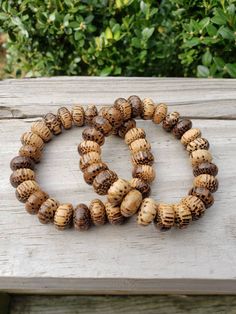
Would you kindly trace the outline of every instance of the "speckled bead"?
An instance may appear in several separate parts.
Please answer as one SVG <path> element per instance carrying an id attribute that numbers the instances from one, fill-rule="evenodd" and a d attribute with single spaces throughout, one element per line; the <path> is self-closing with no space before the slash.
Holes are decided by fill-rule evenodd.
<path id="1" fill-rule="evenodd" d="M 90 212 L 88 208 L 85 204 L 80 204 L 76 206 L 74 210 L 73 220 L 73 224 L 75 229 L 81 231 L 85 231 L 89 229 L 91 225 L 91 221 Z"/>
<path id="2" fill-rule="evenodd" d="M 113 128 L 112 127 L 112 126 L 107 119 L 101 116 L 97 116 L 93 118 L 92 123 L 92 124 L 96 130 L 100 131 L 104 136 L 107 136 L 111 134 Z"/>
<path id="3" fill-rule="evenodd" d="M 27 157 L 31 158 L 34 162 L 38 163 L 40 160 L 42 156 L 41 150 L 34 146 L 28 145 L 23 145 L 19 150 L 19 155 L 23 157 Z"/>
<path id="4" fill-rule="evenodd" d="M 138 190 L 134 189 L 127 193 L 126 195 L 123 199 L 121 204 L 120 206 L 121 214 L 126 217 L 129 217 L 135 214 L 138 210 L 142 202 L 142 195 Z"/>
<path id="5" fill-rule="evenodd" d="M 35 180 L 35 172 L 32 170 L 28 168 L 21 168 L 14 171 L 13 172 L 10 177 L 10 182 L 13 187 L 16 187 L 23 182 L 29 180 Z"/>
<path id="6" fill-rule="evenodd" d="M 190 154 L 190 158 L 192 166 L 195 166 L 204 162 L 211 162 L 213 158 L 212 157 L 211 153 L 207 150 L 201 149 L 194 151 L 191 153 Z"/>
<path id="7" fill-rule="evenodd" d="M 71 227 L 73 216 L 73 208 L 72 204 L 68 203 L 67 203 L 59 205 L 59 206 L 56 210 L 54 217 L 54 223 L 55 227 L 59 230 L 63 230 L 67 228 Z"/>
<path id="8" fill-rule="evenodd" d="M 189 192 L 189 195 L 193 195 L 197 197 L 202 200 L 206 208 L 208 208 L 213 205 L 214 201 L 213 195 L 212 195 L 210 191 L 206 188 L 193 187 Z"/>
<path id="9" fill-rule="evenodd" d="M 117 205 L 121 203 L 125 195 L 131 190 L 131 186 L 129 182 L 123 179 L 120 178 L 112 184 L 109 189 L 107 193 L 107 198 L 108 202 L 114 205 Z"/>
<path id="10" fill-rule="evenodd" d="M 165 131 L 170 132 L 175 126 L 178 123 L 179 117 L 180 116 L 178 112 L 172 112 L 167 115 L 166 116 L 162 122 L 162 126 Z"/>
<path id="11" fill-rule="evenodd" d="M 190 209 L 184 204 L 182 203 L 178 204 L 173 205 L 174 210 L 175 214 L 175 224 L 178 228 L 182 229 L 188 226 L 191 221 L 192 221 L 192 217 Z"/>
<path id="12" fill-rule="evenodd" d="M 201 136 L 201 132 L 200 129 L 196 128 L 192 128 L 190 129 L 183 134 L 181 138 L 181 143 L 186 146 L 191 142 L 195 140 L 197 138 Z"/>
<path id="13" fill-rule="evenodd" d="M 173 135 L 178 139 L 180 139 L 185 132 L 189 130 L 192 126 L 192 121 L 188 119 L 182 119 L 180 120 L 179 120 L 172 130 Z"/>
<path id="14" fill-rule="evenodd" d="M 89 208 L 91 219 L 94 225 L 98 226 L 100 225 L 104 225 L 106 222 L 106 212 L 104 203 L 100 200 L 99 199 L 95 199 L 90 202 Z"/>
<path id="15" fill-rule="evenodd" d="M 139 151 L 133 154 L 131 158 L 133 166 L 134 165 L 149 165 L 151 166 L 154 162 L 154 157 L 152 153 L 148 150 L 144 151 Z"/>
<path id="16" fill-rule="evenodd" d="M 194 178 L 193 185 L 195 187 L 201 187 L 206 188 L 212 193 L 216 192 L 218 188 L 218 180 L 214 176 L 207 174 L 202 174 Z"/>
<path id="17" fill-rule="evenodd" d="M 204 162 L 199 164 L 194 167 L 193 168 L 193 172 L 194 176 L 198 176 L 202 174 L 208 174 L 214 176 L 216 176 L 218 173 L 218 167 L 213 163 L 208 162 Z"/>
<path id="18" fill-rule="evenodd" d="M 30 195 L 36 191 L 41 189 L 40 188 L 39 185 L 33 180 L 27 180 L 18 185 L 18 186 L 16 189 L 16 196 L 18 200 L 22 202 L 26 202 Z"/>
<path id="19" fill-rule="evenodd" d="M 39 220 L 42 224 L 46 224 L 52 222 L 53 222 L 55 213 L 57 209 L 59 206 L 59 202 L 53 198 L 48 198 L 47 200 L 42 203 L 40 207 L 37 215 Z"/>
<path id="20" fill-rule="evenodd" d="M 155 105 L 152 99 L 148 98 L 144 98 L 146 99 L 143 99 L 142 104 L 141 118 L 145 120 L 151 120 L 153 116 L 155 109 Z"/>
<path id="21" fill-rule="evenodd" d="M 139 139 L 144 139 L 146 138 L 146 134 L 144 130 L 141 128 L 137 128 L 135 127 L 131 129 L 125 134 L 125 142 L 127 145 L 131 145 L 131 143 Z"/>
<path id="22" fill-rule="evenodd" d="M 72 116 L 69 110 L 65 107 L 60 107 L 62 108 L 59 108 L 57 112 L 58 118 L 60 121 L 64 129 L 66 129 L 66 130 L 71 128 L 72 127 L 72 123 L 73 121 Z"/>
<path id="23" fill-rule="evenodd" d="M 170 229 L 174 226 L 175 218 L 175 212 L 173 206 L 174 205 L 169 204 L 162 203 L 158 204 L 157 214 L 155 219 L 154 222 L 155 226 L 161 230 L 162 231 L 166 231 Z"/>
<path id="24" fill-rule="evenodd" d="M 123 121 L 123 117 L 121 112 L 116 108 L 112 106 L 113 107 L 104 108 L 104 110 L 101 110 L 103 111 L 98 114 L 101 115 L 108 120 L 110 124 L 111 124 L 113 128 L 117 129 L 118 128 L 122 125 Z"/>
<path id="25" fill-rule="evenodd" d="M 115 225 L 120 225 L 124 223 L 125 219 L 125 217 L 121 214 L 120 207 L 118 206 L 113 205 L 108 202 L 105 203 L 105 208 L 108 220 L 110 224 Z"/>
<path id="26" fill-rule="evenodd" d="M 124 138 L 127 132 L 131 129 L 136 127 L 136 123 L 135 120 L 131 119 L 126 121 L 125 121 L 118 130 L 118 133 L 119 137 Z"/>
<path id="27" fill-rule="evenodd" d="M 49 129 L 54 135 L 58 135 L 60 134 L 62 130 L 61 127 L 61 123 L 58 118 L 57 116 L 52 113 L 48 113 L 44 116 L 44 120 L 46 124 Z"/>
<path id="28" fill-rule="evenodd" d="M 103 145 L 105 140 L 104 141 L 104 136 L 101 132 L 97 130 L 93 127 L 91 127 L 84 129 L 84 131 L 82 132 L 82 136 L 84 140 L 88 140 L 97 142 L 101 147 Z"/>
<path id="29" fill-rule="evenodd" d="M 101 154 L 101 150 L 100 146 L 97 142 L 91 141 L 85 141 L 81 142 L 78 146 L 78 152 L 81 156 L 90 152 L 98 152 L 96 153 Z"/>
<path id="30" fill-rule="evenodd" d="M 101 172 L 108 169 L 108 167 L 105 163 L 101 162 L 97 162 L 99 163 L 93 163 L 87 167 L 84 171 L 83 177 L 84 177 L 85 182 L 90 185 L 94 183 L 93 182 L 96 176 Z"/>
<path id="31" fill-rule="evenodd" d="M 130 149 L 133 154 L 138 152 L 141 151 L 149 151 L 151 150 L 151 146 L 149 142 L 144 138 L 140 138 L 142 139 L 138 139 L 132 142 L 129 146 Z"/>
<path id="32" fill-rule="evenodd" d="M 154 113 L 152 119 L 152 121 L 156 124 L 160 124 L 165 118 L 167 114 L 168 108 L 166 104 L 162 103 L 158 104 L 155 108 Z"/>
<path id="33" fill-rule="evenodd" d="M 182 203 L 188 207 L 191 213 L 192 217 L 193 220 L 197 220 L 200 218 L 201 218 L 205 211 L 205 206 L 201 199 L 193 195 L 189 195 L 181 199 L 180 203 Z"/>
<path id="34" fill-rule="evenodd" d="M 200 138 L 197 138 L 188 144 L 186 150 L 190 153 L 196 150 L 200 149 L 204 149 L 208 150 L 209 148 L 209 143 L 207 139 L 199 137 Z"/>
<path id="35" fill-rule="evenodd" d="M 21 138 L 21 142 L 23 145 L 27 145 L 36 147 L 37 149 L 42 150 L 44 146 L 44 141 L 36 134 L 32 132 L 26 132 L 22 134 Z"/>
<path id="36" fill-rule="evenodd" d="M 137 96 L 135 95 L 131 95 L 127 100 L 130 105 L 131 105 L 132 109 L 132 118 L 135 118 L 140 116 L 142 112 L 142 103 L 141 99 Z"/>
<path id="37" fill-rule="evenodd" d="M 27 157 L 17 156 L 13 158 L 10 163 L 10 167 L 13 171 L 19 169 L 24 168 L 28 168 L 32 170 L 34 170 L 35 164 L 34 162 L 31 158 Z"/>
<path id="38" fill-rule="evenodd" d="M 114 172 L 110 170 L 103 170 L 105 171 L 101 171 L 95 178 L 93 182 L 93 187 L 96 193 L 100 195 L 106 195 L 110 187 L 118 178 L 115 172 Z"/>
<path id="39" fill-rule="evenodd" d="M 135 189 L 136 189 L 141 192 L 141 193 L 143 197 L 144 198 L 149 196 L 151 190 L 150 185 L 146 182 L 138 178 L 133 178 L 130 182 L 132 188 Z"/>
<path id="40" fill-rule="evenodd" d="M 155 218 L 157 213 L 157 210 L 158 206 L 154 199 L 150 198 L 144 198 L 142 202 L 140 208 L 137 219 L 137 223 L 140 225 L 146 226 L 150 224 Z"/>
<path id="41" fill-rule="evenodd" d="M 139 165 L 135 166 L 132 172 L 133 179 L 134 178 L 139 178 L 148 183 L 151 183 L 155 178 L 155 171 L 152 166 L 146 165 Z"/>
<path id="42" fill-rule="evenodd" d="M 46 193 L 40 190 L 37 190 L 29 196 L 28 200 L 26 201 L 25 206 L 26 211 L 30 214 L 37 214 L 41 205 L 45 201 L 49 198 L 49 195 Z"/>
<path id="43" fill-rule="evenodd" d="M 124 98 L 117 98 L 114 103 L 114 107 L 120 111 L 122 115 L 122 119 L 123 121 L 127 121 L 127 120 L 131 119 L 132 115 L 132 107 L 130 103 Z"/>
<path id="44" fill-rule="evenodd" d="M 51 140 L 52 136 L 52 134 L 50 130 L 47 126 L 44 120 L 40 120 L 35 122 L 31 125 L 31 131 L 35 134 L 36 134 L 45 142 L 49 142 Z"/>
<path id="45" fill-rule="evenodd" d="M 95 105 L 88 105 L 86 109 L 85 110 L 85 124 L 89 126 L 92 126 L 93 122 L 92 122 L 94 117 L 98 115 L 98 113 L 97 109 Z"/>
<path id="46" fill-rule="evenodd" d="M 71 112 L 72 120 L 75 126 L 80 127 L 84 125 L 85 119 L 85 115 L 84 108 L 80 105 L 74 105 L 72 108 Z"/>
<path id="47" fill-rule="evenodd" d="M 80 162 L 80 169 L 83 171 L 90 165 L 94 163 L 102 162 L 101 161 L 101 157 L 99 153 L 95 152 L 90 152 L 86 154 L 85 153 L 82 157 L 81 155 Z"/>

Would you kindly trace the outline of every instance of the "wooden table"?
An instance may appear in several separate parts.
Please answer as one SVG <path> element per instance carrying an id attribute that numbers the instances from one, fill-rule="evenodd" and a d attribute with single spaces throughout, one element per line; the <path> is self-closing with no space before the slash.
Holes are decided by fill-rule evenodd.
<path id="1" fill-rule="evenodd" d="M 227 294 L 236 293 L 236 112 L 236 80 L 213 79 L 131 78 L 60 77 L 56 78 L 9 80 L 0 82 L 0 143 L 1 147 L 0 206 L 1 210 L 0 225 L 0 290 L 5 292 L 24 293 L 52 293 L 67 294 L 78 293 L 91 294 L 95 293 L 130 294 L 176 293 L 181 294 Z M 20 135 L 29 129 L 31 123 L 49 111 L 55 112 L 62 105 L 70 106 L 75 103 L 87 104 L 94 103 L 100 106 L 110 104 L 119 96 L 127 97 L 132 94 L 137 94 L 141 97 L 151 97 L 157 102 L 165 102 L 170 106 L 170 110 L 177 110 L 183 116 L 192 118 L 194 127 L 201 128 L 203 135 L 211 142 L 211 149 L 215 162 L 219 167 L 219 176 L 220 188 L 215 194 L 215 204 L 208 210 L 203 218 L 182 231 L 174 229 L 162 234 L 151 225 L 145 228 L 138 227 L 134 218 L 125 225 L 116 227 L 109 225 L 82 233 L 71 230 L 59 232 L 51 225 L 41 225 L 35 216 L 25 213 L 24 205 L 15 199 L 14 190 L 9 183 L 9 161 L 16 155 L 20 145 Z M 88 203 L 91 199 L 97 197 L 92 188 L 84 183 L 78 164 L 77 146 L 81 139 L 82 128 L 74 128 L 55 138 L 45 149 L 42 161 L 37 167 L 38 179 L 41 186 L 52 195 L 63 202 L 71 201 L 74 205 L 80 202 Z M 152 196 L 158 200 L 169 202 L 176 202 L 188 192 L 193 178 L 188 157 L 181 144 L 170 134 L 166 134 L 160 127 L 146 121 L 137 121 L 138 127 L 144 127 L 156 158 L 155 165 L 157 178 L 152 187 Z M 103 149 L 103 159 L 122 177 L 130 179 L 132 175 L 128 148 L 122 139 L 108 137 Z"/>

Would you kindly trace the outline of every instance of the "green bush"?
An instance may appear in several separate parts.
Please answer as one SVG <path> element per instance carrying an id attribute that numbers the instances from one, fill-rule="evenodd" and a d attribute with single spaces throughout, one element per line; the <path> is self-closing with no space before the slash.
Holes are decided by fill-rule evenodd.
<path id="1" fill-rule="evenodd" d="M 225 0 L 207 0 L 203 1 L 167 0 L 159 1 L 151 0 L 48 0 L 0 0 L 0 31 L 8 33 L 7 54 L 7 72 L 19 76 L 88 75 L 162 76 L 232 77 L 236 77 L 236 28 L 235 1 Z"/>

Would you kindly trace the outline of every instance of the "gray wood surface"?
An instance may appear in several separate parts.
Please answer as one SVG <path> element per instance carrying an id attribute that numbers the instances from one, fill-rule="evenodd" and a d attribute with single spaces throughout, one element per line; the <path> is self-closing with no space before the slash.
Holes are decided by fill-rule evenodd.
<path id="1" fill-rule="evenodd" d="M 235 203 L 236 199 L 236 120 L 236 80 L 163 79 L 119 78 L 75 78 L 64 78 L 9 80 L 0 82 L 0 165 L 1 169 L 0 184 L 0 206 L 1 210 L 0 229 L 0 290 L 13 292 L 66 293 L 236 293 L 236 227 Z M 151 97 L 156 101 L 165 101 L 184 116 L 193 117 L 193 125 L 202 129 L 203 136 L 211 142 L 211 151 L 220 170 L 219 174 L 220 188 L 215 194 L 215 203 L 201 220 L 193 223 L 185 230 L 172 230 L 166 233 L 160 233 L 152 225 L 145 228 L 138 227 L 134 217 L 125 225 L 117 227 L 108 225 L 82 233 L 71 230 L 62 233 L 54 229 L 52 225 L 40 225 L 36 217 L 28 215 L 24 210 L 24 206 L 15 199 L 14 190 L 9 184 L 9 161 L 16 155 L 20 145 L 20 135 L 25 131 L 29 130 L 31 122 L 48 111 L 55 111 L 62 103 L 70 106 L 74 103 L 107 105 L 120 96 L 127 96 L 135 93 L 143 97 Z M 37 167 L 37 176 L 41 187 L 62 202 L 71 202 L 75 205 L 80 202 L 88 203 L 91 199 L 97 197 L 92 188 L 84 183 L 78 164 L 77 145 L 80 141 L 83 128 L 74 128 L 53 139 L 45 148 L 42 162 Z M 188 192 L 193 178 L 188 157 L 180 143 L 158 126 L 146 121 L 137 121 L 138 126 L 144 127 L 156 158 L 155 166 L 157 177 L 152 187 L 152 197 L 164 202 L 176 202 Z M 103 148 L 103 158 L 122 178 L 131 179 L 130 157 L 127 146 L 121 139 L 109 137 Z"/>

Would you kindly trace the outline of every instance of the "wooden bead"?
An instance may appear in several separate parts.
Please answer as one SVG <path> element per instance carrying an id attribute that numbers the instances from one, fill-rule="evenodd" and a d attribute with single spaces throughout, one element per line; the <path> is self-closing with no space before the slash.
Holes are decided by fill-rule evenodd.
<path id="1" fill-rule="evenodd" d="M 158 104 L 155 108 L 154 115 L 153 113 L 152 121 L 156 124 L 160 124 L 165 118 L 166 117 L 168 108 L 166 104 L 162 103 L 160 104 Z"/>
<path id="2" fill-rule="evenodd" d="M 112 106 L 107 108 L 100 113 L 99 114 L 103 116 L 103 117 L 107 119 L 112 126 L 112 127 L 116 129 L 118 128 L 122 125 L 123 121 L 123 117 L 121 112 L 116 108 Z"/>
<path id="3" fill-rule="evenodd" d="M 73 220 L 73 224 L 76 230 L 83 231 L 87 230 L 90 228 L 91 224 L 90 212 L 88 208 L 85 204 L 80 204 L 76 206 L 74 210 Z"/>
<path id="4" fill-rule="evenodd" d="M 139 138 L 141 139 L 138 139 L 132 142 L 129 146 L 130 149 L 133 154 L 138 152 L 141 151 L 150 151 L 151 147 L 150 143 L 144 138 Z"/>
<path id="5" fill-rule="evenodd" d="M 90 202 L 89 209 L 91 217 L 91 219 L 94 225 L 98 226 L 100 225 L 104 225 L 106 222 L 106 213 L 105 206 L 102 201 L 98 199 L 95 199 Z"/>
<path id="6" fill-rule="evenodd" d="M 218 188 L 218 180 L 214 176 L 207 174 L 202 174 L 194 178 L 193 185 L 195 187 L 201 187 L 206 188 L 212 193 L 216 192 Z"/>
<path id="7" fill-rule="evenodd" d="M 93 163 L 87 167 L 84 171 L 84 175 L 83 176 L 86 183 L 91 185 L 92 184 L 96 176 L 101 172 L 108 169 L 108 167 L 105 163 L 101 162 L 97 162 L 99 163 Z"/>
<path id="8" fill-rule="evenodd" d="M 131 119 L 132 115 L 132 107 L 130 103 L 124 98 L 119 98 L 115 100 L 114 104 L 114 108 L 118 109 L 120 111 L 122 115 L 122 119 L 123 121 L 127 121 L 127 120 Z"/>
<path id="9" fill-rule="evenodd" d="M 132 176 L 135 178 L 139 178 L 146 182 L 151 183 L 155 178 L 155 171 L 152 166 L 146 165 L 139 165 L 135 166 L 132 172 Z"/>
<path id="10" fill-rule="evenodd" d="M 197 128 L 193 128 L 189 130 L 184 133 L 181 138 L 181 143 L 186 146 L 191 142 L 197 138 L 201 136 L 201 132 L 200 129 Z"/>
<path id="11" fill-rule="evenodd" d="M 148 98 L 144 98 L 146 99 L 143 99 L 142 104 L 141 118 L 145 120 L 151 120 L 153 116 L 155 109 L 155 105 L 152 99 Z"/>
<path id="12" fill-rule="evenodd" d="M 26 211 L 30 214 L 36 214 L 38 213 L 39 209 L 43 202 L 44 202 L 48 199 L 49 195 L 46 193 L 40 190 L 37 190 L 29 196 L 28 200 L 26 201 L 25 206 Z"/>
<path id="13" fill-rule="evenodd" d="M 88 105 L 86 109 L 85 110 L 85 124 L 91 126 L 92 126 L 93 122 L 92 123 L 94 116 L 95 118 L 98 114 L 98 113 L 97 109 L 95 105 Z"/>
<path id="14" fill-rule="evenodd" d="M 109 189 L 107 194 L 107 198 L 108 202 L 114 205 L 117 205 L 121 203 L 125 195 L 131 190 L 131 186 L 129 182 L 123 179 L 120 178 L 112 184 Z"/>
<path id="15" fill-rule="evenodd" d="M 142 202 L 140 208 L 140 210 L 138 214 L 137 221 L 138 224 L 141 225 L 145 226 L 149 224 L 155 219 L 157 212 L 158 205 L 157 204 L 154 199 L 150 198 L 144 198 Z"/>
<path id="16" fill-rule="evenodd" d="M 180 203 L 181 203 L 187 206 L 191 212 L 192 218 L 193 220 L 197 220 L 200 218 L 201 218 L 205 211 L 205 206 L 201 199 L 198 198 L 198 197 L 191 195 L 185 196 L 187 197 L 182 198 Z"/>
<path id="17" fill-rule="evenodd" d="M 96 153 L 101 154 L 101 149 L 99 145 L 99 144 L 94 141 L 91 141 L 87 140 L 89 141 L 84 141 L 79 144 L 78 147 L 78 152 L 81 156 L 90 152 L 98 152 Z"/>
<path id="18" fill-rule="evenodd" d="M 43 224 L 46 224 L 50 222 L 53 222 L 55 213 L 57 209 L 59 206 L 59 202 L 53 198 L 48 198 L 47 200 L 42 203 L 39 209 L 38 213 L 38 217 L 39 221 Z"/>
<path id="19" fill-rule="evenodd" d="M 16 189 L 16 196 L 18 200 L 22 202 L 26 202 L 30 195 L 36 191 L 41 189 L 40 188 L 39 185 L 33 180 L 27 180 L 18 185 L 18 186 Z"/>
<path id="20" fill-rule="evenodd" d="M 114 172 L 110 170 L 103 170 L 105 171 L 101 171 L 95 178 L 93 182 L 93 187 L 96 193 L 100 195 L 106 195 L 110 187 L 118 178 L 115 172 Z"/>
<path id="21" fill-rule="evenodd" d="M 133 165 L 149 165 L 151 166 L 154 162 L 154 157 L 152 153 L 148 150 L 144 151 L 139 151 L 131 155 L 133 156 L 131 157 Z"/>
<path id="22" fill-rule="evenodd" d="M 193 187 L 189 192 L 189 195 L 193 195 L 197 197 L 202 200 L 206 208 L 208 208 L 213 205 L 214 201 L 213 195 L 212 195 L 210 191 L 206 188 Z"/>
<path id="23" fill-rule="evenodd" d="M 146 138 L 146 134 L 144 130 L 141 128 L 137 128 L 135 127 L 131 129 L 125 134 L 125 142 L 127 145 L 131 145 L 131 143 L 135 141 L 140 139 L 144 139 Z"/>
<path id="24" fill-rule="evenodd" d="M 44 120 L 40 120 L 35 122 L 31 125 L 31 131 L 35 134 L 36 134 L 45 142 L 49 142 L 51 140 L 52 136 L 52 134 L 50 130 L 47 126 Z"/>
<path id="25" fill-rule="evenodd" d="M 72 107 L 71 114 L 74 125 L 77 125 L 75 126 L 80 127 L 84 125 L 85 119 L 85 113 L 83 107 L 80 105 L 75 105 Z"/>
<path id="26" fill-rule="evenodd" d="M 160 203 L 158 206 L 156 218 L 154 222 L 155 226 L 159 228 L 160 228 L 161 231 L 166 231 L 170 229 L 174 226 L 175 218 L 175 212 L 173 207 L 174 206 L 170 204 Z"/>
<path id="27" fill-rule="evenodd" d="M 208 162 L 204 162 L 199 164 L 194 167 L 193 168 L 193 172 L 194 176 L 197 176 L 201 174 L 208 174 L 214 176 L 216 176 L 218 173 L 218 169 L 216 165 L 212 163 Z"/>
<path id="28" fill-rule="evenodd" d="M 56 135 L 60 134 L 62 130 L 61 127 L 61 123 L 58 118 L 57 116 L 52 113 L 48 113 L 44 116 L 44 120 L 47 126 L 51 132 L 55 135 Z"/>
<path id="29" fill-rule="evenodd" d="M 86 154 L 85 153 L 82 157 L 81 155 L 80 162 L 80 169 L 83 171 L 90 165 L 94 163 L 102 162 L 101 161 L 101 157 L 99 153 L 95 152 L 90 152 Z"/>
<path id="30" fill-rule="evenodd" d="M 199 137 L 200 138 L 197 138 L 188 144 L 186 150 L 190 153 L 196 150 L 200 149 L 204 149 L 208 150 L 209 148 L 209 143 L 207 139 Z"/>
<path id="31" fill-rule="evenodd" d="M 37 149 L 42 150 L 44 146 L 44 143 L 42 139 L 36 134 L 32 132 L 26 132 L 22 134 L 21 138 L 21 142 L 23 145 L 27 145 L 36 147 Z"/>
<path id="32" fill-rule="evenodd" d="M 60 107 L 62 108 L 59 108 L 57 112 L 58 118 L 60 121 L 64 129 L 66 129 L 66 130 L 71 128 L 72 127 L 72 123 L 73 121 L 72 116 L 69 110 L 65 107 Z"/>
<path id="33" fill-rule="evenodd" d="M 97 130 L 93 127 L 91 127 L 84 129 L 84 131 L 82 132 L 82 136 L 84 140 L 88 140 L 97 142 L 101 147 L 103 145 L 105 140 L 104 141 L 104 136 L 101 132 Z"/>
<path id="34" fill-rule="evenodd" d="M 192 126 L 192 121 L 188 119 L 182 119 L 180 120 L 179 120 L 172 130 L 173 135 L 178 139 L 180 139 L 185 132 L 189 130 Z"/>
<path id="35" fill-rule="evenodd" d="M 174 210 L 175 214 L 175 223 L 177 227 L 181 229 L 187 227 L 190 222 L 192 221 L 192 217 L 190 209 L 184 204 L 182 203 L 178 204 L 173 205 Z"/>
<path id="36" fill-rule="evenodd" d="M 133 178 L 130 182 L 132 188 L 139 190 L 142 194 L 143 198 L 148 197 L 150 193 L 151 189 L 149 184 L 146 182 L 138 178 Z"/>
<path id="37" fill-rule="evenodd" d="M 101 116 L 97 116 L 93 118 L 92 123 L 95 129 L 99 131 L 105 136 L 107 136 L 111 134 L 113 128 L 112 127 L 112 126 L 107 119 Z"/>
<path id="38" fill-rule="evenodd" d="M 124 138 L 127 132 L 131 129 L 136 127 L 136 123 L 135 120 L 131 119 L 126 121 L 125 121 L 118 130 L 118 135 L 122 138 Z"/>
<path id="39" fill-rule="evenodd" d="M 172 112 L 167 115 L 166 116 L 162 122 L 162 126 L 165 131 L 170 132 L 174 127 L 177 123 L 179 119 L 179 115 L 180 116 L 178 112 Z"/>
<path id="40" fill-rule="evenodd" d="M 204 162 L 210 162 L 212 161 L 212 157 L 211 153 L 207 150 L 201 149 L 194 151 L 190 154 L 190 159 L 193 167 Z"/>
<path id="41" fill-rule="evenodd" d="M 135 214 L 138 210 L 142 202 L 142 195 L 138 190 L 134 189 L 133 189 L 124 197 L 120 206 L 121 214 L 126 217 L 129 217 Z"/>
<path id="42" fill-rule="evenodd" d="M 27 157 L 17 156 L 13 158 L 10 163 L 10 167 L 13 171 L 19 169 L 24 168 L 28 168 L 32 170 L 34 170 L 35 164 L 34 162 L 31 158 Z"/>
<path id="43" fill-rule="evenodd" d="M 142 112 L 142 103 L 141 99 L 137 96 L 135 95 L 131 95 L 133 96 L 130 96 L 127 100 L 130 105 L 131 105 L 132 109 L 132 118 L 135 118 L 140 116 Z"/>
<path id="44" fill-rule="evenodd" d="M 72 204 L 68 203 L 67 203 L 59 205 L 59 206 L 56 210 L 54 217 L 54 223 L 55 227 L 59 230 L 63 230 L 70 227 L 72 222 L 73 214 L 73 208 Z"/>
<path id="45" fill-rule="evenodd" d="M 19 151 L 19 155 L 23 157 L 27 157 L 31 158 L 34 162 L 38 163 L 40 160 L 42 155 L 41 150 L 34 146 L 29 145 L 25 145 L 21 147 Z"/>
<path id="46" fill-rule="evenodd" d="M 124 223 L 125 219 L 125 217 L 121 214 L 120 207 L 118 206 L 113 205 L 108 202 L 105 203 L 105 208 L 108 220 L 110 224 L 116 225 L 120 225 Z"/>
<path id="47" fill-rule="evenodd" d="M 13 187 L 16 187 L 23 182 L 29 180 L 35 180 L 35 172 L 32 170 L 28 168 L 19 168 L 21 169 L 14 170 L 10 177 L 10 182 Z"/>

